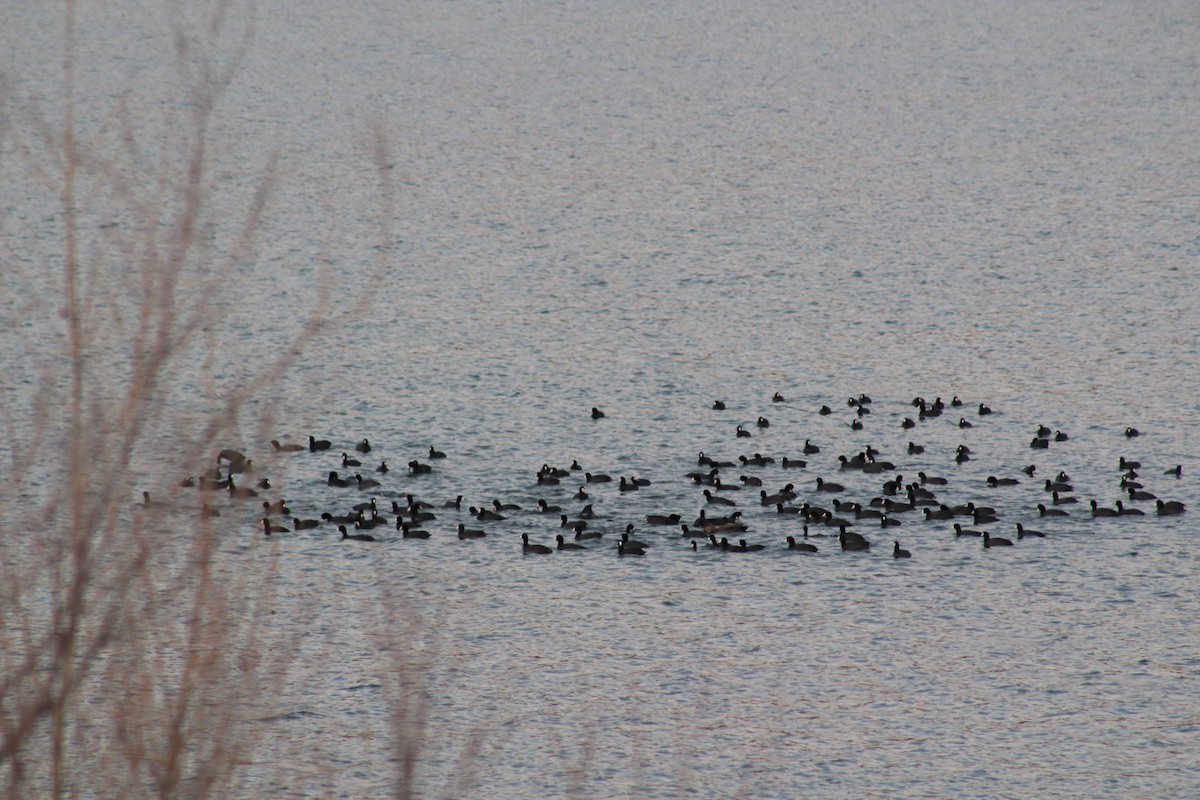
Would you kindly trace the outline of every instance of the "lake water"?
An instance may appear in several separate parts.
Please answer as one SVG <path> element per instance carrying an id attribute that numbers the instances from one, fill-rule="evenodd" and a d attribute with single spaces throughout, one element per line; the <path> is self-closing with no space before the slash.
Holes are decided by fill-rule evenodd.
<path id="1" fill-rule="evenodd" d="M 339 513 L 366 495 L 324 481 L 364 436 L 392 467 L 376 497 L 524 506 L 496 524 L 437 509 L 430 540 L 347 547 L 329 527 L 262 540 L 253 511 L 229 512 L 229 553 L 271 564 L 279 595 L 273 625 L 298 648 L 273 704 L 279 715 L 245 771 L 245 796 L 367 797 L 386 794 L 395 773 L 387 692 L 398 658 L 417 660 L 430 709 L 417 781 L 423 795 L 499 798 L 750 797 L 1186 797 L 1200 793 L 1200 651 L 1196 650 L 1200 336 L 1200 13 L 1194 3 L 658 3 L 430 2 L 333 5 L 306 1 L 235 6 L 216 59 L 227 62 L 248 19 L 254 35 L 212 126 L 213 251 L 219 257 L 273 153 L 279 166 L 251 262 L 238 265 L 219 330 L 218 391 L 230 391 L 294 335 L 325 284 L 335 310 L 369 297 L 370 305 L 317 340 L 247 414 L 270 409 L 276 424 L 265 436 L 248 424 L 238 446 L 267 463 L 270 439 L 332 438 L 334 451 L 269 462 L 295 514 Z M 1013 538 L 1017 521 L 1047 535 L 993 550 L 911 512 L 888 531 L 858 523 L 874 547 L 847 554 L 829 534 L 812 556 L 785 550 L 798 519 L 760 506 L 751 486 L 736 498 L 759 554 L 690 548 L 676 529 L 646 526 L 646 513 L 699 514 L 706 497 L 688 478 L 698 455 L 799 457 L 806 438 L 821 447 L 804 470 L 738 466 L 724 476 L 759 476 L 768 492 L 793 481 L 803 500 L 829 505 L 816 476 L 846 484 L 845 498 L 867 503 L 894 474 L 947 476 L 940 500 L 995 505 L 993 533 Z M 186 111 L 163 12 L 124 0 L 80 11 L 80 129 L 98 137 L 127 89 L 149 164 L 164 113 Z M 32 4 L 6 12 L 7 90 L 54 115 L 62 92 L 59 12 Z M 587 471 L 652 479 L 636 493 L 589 486 L 604 544 L 587 552 L 522 555 L 519 535 L 553 545 L 557 518 L 529 512 L 539 497 L 577 514 L 579 478 L 539 487 L 537 468 L 575 460 Z M 54 204 L 5 143 L 4 234 L 13 258 L 52 267 L 61 254 Z M 1139 459 L 1147 491 L 1191 506 L 1187 515 L 1131 517 L 1092 520 L 1085 503 L 1121 500 L 1119 458 Z M 1067 471 L 1080 501 L 1065 519 L 1038 519 L 1043 479 Z M 20 407 L 36 373 L 18 344 L 3 349 L 10 409 Z M 904 430 L 913 398 L 959 395 L 967 405 Z M 838 459 L 872 446 L 897 467 L 881 476 L 838 470 Z M 614 541 L 629 522 L 650 546 L 644 558 L 618 558 Z M 372 141 L 385 134 L 391 201 L 380 201 Z M 449 455 L 428 476 L 405 473 L 433 445 Z M 1028 447 L 1039 424 L 1070 434 L 1044 451 Z M 11 330 L 22 305 L 9 282 L 0 308 Z M 874 398 L 859 432 L 847 397 Z M 488 528 L 486 540 L 458 541 L 457 523 Z M 1019 486 L 989 489 L 988 475 L 1020 478 Z M 186 386 L 175 403 L 204 405 Z M 897 539 L 913 558 L 890 558 Z"/>

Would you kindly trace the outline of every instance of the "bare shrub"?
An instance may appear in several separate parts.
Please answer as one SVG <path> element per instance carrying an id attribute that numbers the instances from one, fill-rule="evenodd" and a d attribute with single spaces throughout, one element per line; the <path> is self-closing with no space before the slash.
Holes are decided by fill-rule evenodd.
<path id="1" fill-rule="evenodd" d="M 3 386 L 5 480 L 0 481 L 0 782 L 4 796 L 222 797 L 255 742 L 256 699 L 267 700 L 286 666 L 290 643 L 273 640 L 268 620 L 273 596 L 272 561 L 258 558 L 242 512 L 215 518 L 202 513 L 199 492 L 178 487 L 179 478 L 210 466 L 224 442 L 269 441 L 270 417 L 248 419 L 247 402 L 278 380 L 303 348 L 328 327 L 360 313 L 361 303 L 333 310 L 321 289 L 286 347 L 255 359 L 230 382 L 219 333 L 242 271 L 252 268 L 256 235 L 276 184 L 273 158 L 231 225 L 227 204 L 215 211 L 210 128 L 253 32 L 231 24 L 226 2 L 187 5 L 173 19 L 179 102 L 151 127 L 139 122 L 151 104 L 120 94 L 109 115 L 84 130 L 76 116 L 75 2 L 65 4 L 62 108 L 17 97 L 13 81 L 0 77 L 0 185 L 36 188 L 20 199 L 43 224 L 38 231 L 3 229 L 0 274 L 0 346 L 16 366 Z M 381 136 L 375 162 L 386 164 Z M 149 492 L 140 507 L 134 486 Z"/>

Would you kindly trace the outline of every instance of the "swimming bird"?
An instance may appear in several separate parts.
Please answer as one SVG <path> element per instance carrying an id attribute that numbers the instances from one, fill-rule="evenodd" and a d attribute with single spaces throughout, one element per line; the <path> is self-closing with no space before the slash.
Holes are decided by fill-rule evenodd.
<path id="1" fill-rule="evenodd" d="M 736 436 L 742 438 L 748 438 L 752 435 L 749 431 L 745 430 L 744 426 L 739 424 L 736 429 Z"/>
<path id="2" fill-rule="evenodd" d="M 606 417 L 605 413 L 596 407 L 592 407 L 591 412 L 591 419 L 600 419 Z"/>
<path id="3" fill-rule="evenodd" d="M 769 420 L 763 416 L 759 416 L 756 422 L 757 427 L 762 428 L 766 428 L 770 426 Z"/>
<path id="4" fill-rule="evenodd" d="M 1043 538 L 1046 536 L 1043 532 L 1035 530 L 1025 529 L 1021 523 L 1016 523 L 1016 527 L 1018 540 L 1028 537 L 1034 537 Z"/>
<path id="5" fill-rule="evenodd" d="M 1012 478 L 998 478 L 995 476 L 988 476 L 987 481 L 988 485 L 994 488 L 1002 486 L 1010 486 L 1020 484 L 1019 480 Z"/>
<path id="6" fill-rule="evenodd" d="M 277 440 L 272 439 L 271 442 L 273 449 L 277 452 L 297 452 L 305 449 L 303 445 L 294 443 L 282 444 Z"/>
<path id="7" fill-rule="evenodd" d="M 318 528 L 322 523 L 322 521 L 317 519 L 307 519 L 293 518 L 293 529 L 297 531 L 302 530 Z"/>
<path id="8" fill-rule="evenodd" d="M 430 445 L 428 451 L 428 459 L 443 459 L 447 457 L 445 452 L 441 451 L 435 449 L 433 445 Z"/>
<path id="9" fill-rule="evenodd" d="M 328 475 L 327 482 L 328 485 L 336 487 L 347 487 L 352 485 L 355 481 L 340 478 L 336 471 L 330 471 Z"/>
<path id="10" fill-rule="evenodd" d="M 954 523 L 953 525 L 956 537 L 969 536 L 977 537 L 982 536 L 982 532 L 978 530 L 968 529 L 963 529 L 960 523 Z"/>
<path id="11" fill-rule="evenodd" d="M 362 462 L 358 459 L 349 457 L 347 453 L 342 453 L 342 468 L 357 467 L 361 466 Z"/>
<path id="12" fill-rule="evenodd" d="M 397 519 L 397 528 L 402 531 L 402 537 L 406 539 L 428 539 L 432 537 L 429 531 L 416 528 L 411 524 Z"/>
<path id="13" fill-rule="evenodd" d="M 789 535 L 785 538 L 788 545 L 788 549 L 797 551 L 814 553 L 819 551 L 817 547 L 807 542 L 797 542 L 794 537 Z"/>
<path id="14" fill-rule="evenodd" d="M 868 550 L 871 543 L 859 534 L 849 531 L 843 526 L 840 531 L 839 536 L 839 542 L 843 551 L 863 551 Z"/>
<path id="15" fill-rule="evenodd" d="M 784 396 L 779 392 L 775 392 L 772 398 L 772 402 L 786 402 Z"/>
<path id="16" fill-rule="evenodd" d="M 601 473 L 594 474 L 590 473 L 585 473 L 585 479 L 587 483 L 604 483 L 611 482 L 612 480 L 611 476 Z"/>
<path id="17" fill-rule="evenodd" d="M 1125 436 L 1128 438 L 1132 438 L 1136 437 L 1140 435 L 1140 431 L 1133 427 L 1127 427 L 1125 430 Z"/>
<path id="18" fill-rule="evenodd" d="M 354 477 L 358 487 L 361 490 L 368 490 L 380 486 L 380 482 L 369 478 L 364 478 L 359 474 L 356 473 Z"/>
<path id="19" fill-rule="evenodd" d="M 465 527 L 465 524 L 459 522 L 457 530 L 458 539 L 472 539 L 483 538 L 487 535 L 485 531 L 477 529 L 469 529 Z"/>
<path id="20" fill-rule="evenodd" d="M 642 549 L 648 548 L 649 544 L 631 538 L 631 534 L 634 529 L 634 525 L 628 524 L 621 537 L 622 542 L 629 546 Z"/>
<path id="21" fill-rule="evenodd" d="M 1007 538 L 991 536 L 988 531 L 984 531 L 982 538 L 984 547 L 989 548 L 997 546 L 1013 546 L 1013 542 Z"/>
<path id="22" fill-rule="evenodd" d="M 337 529 L 340 531 L 342 540 L 350 540 L 366 542 L 374 542 L 378 541 L 377 538 L 370 534 L 361 533 L 349 534 L 344 524 Z"/>
<path id="23" fill-rule="evenodd" d="M 522 549 L 523 553 L 543 554 L 549 554 L 554 551 L 549 547 L 541 544 L 531 544 L 527 533 L 522 533 Z"/>
<path id="24" fill-rule="evenodd" d="M 386 460 L 381 461 L 379 468 L 378 466 L 375 471 L 379 473 L 384 474 L 388 473 L 389 469 Z"/>
<path id="25" fill-rule="evenodd" d="M 1144 512 L 1142 510 L 1135 508 L 1126 508 L 1121 500 L 1117 500 L 1115 503 L 1119 513 L 1123 516 L 1144 516 Z"/>
<path id="26" fill-rule="evenodd" d="M 263 517 L 262 522 L 265 536 L 270 536 L 274 533 L 290 532 L 288 528 L 280 525 L 272 524 L 269 518 Z"/>
<path id="27" fill-rule="evenodd" d="M 712 405 L 713 410 L 725 410 L 726 406 L 724 402 L 720 400 L 716 400 L 718 401 L 714 401 L 713 406 Z"/>
<path id="28" fill-rule="evenodd" d="M 574 542 L 567 542 L 562 534 L 556 534 L 557 548 L 559 550 L 583 550 L 590 549 L 585 546 Z"/>
<path id="29" fill-rule="evenodd" d="M 429 465 L 420 463 L 418 460 L 413 460 L 407 463 L 411 474 L 428 474 L 432 472 L 432 467 Z"/>
<path id="30" fill-rule="evenodd" d="M 371 452 L 372 448 L 368 440 L 369 439 L 364 438 L 361 442 L 357 443 L 355 448 L 357 452 L 366 453 Z"/>
<path id="31" fill-rule="evenodd" d="M 1039 515 L 1043 517 L 1056 516 L 1069 516 L 1068 512 L 1064 510 L 1055 508 L 1048 508 L 1043 504 L 1038 504 L 1037 507 L 1039 511 Z"/>
<path id="32" fill-rule="evenodd" d="M 898 541 L 894 541 L 893 554 L 893 558 L 898 559 L 911 558 L 911 552 L 901 548 Z"/>
<path id="33" fill-rule="evenodd" d="M 1184 502 L 1156 500 L 1156 512 L 1158 516 L 1178 515 L 1187 511 Z"/>
<path id="34" fill-rule="evenodd" d="M 993 413 L 991 408 L 984 403 L 980 403 L 978 413 L 980 416 L 989 415 Z"/>
<path id="35" fill-rule="evenodd" d="M 546 500 L 540 499 L 537 501 L 539 513 L 561 513 L 562 509 L 559 505 L 549 505 Z"/>
<path id="36" fill-rule="evenodd" d="M 241 498 L 258 497 L 258 492 L 253 489 L 237 487 L 234 483 L 231 476 L 228 481 L 228 485 L 227 489 L 230 496 L 236 498 Z"/>
<path id="37" fill-rule="evenodd" d="M 709 504 L 729 506 L 737 506 L 736 502 L 728 498 L 713 494 L 709 489 L 705 489 L 703 492 Z"/>
<path id="38" fill-rule="evenodd" d="M 470 507 L 469 512 L 480 521 L 504 521 L 506 517 L 490 509 Z"/>
<path id="39" fill-rule="evenodd" d="M 645 556 L 645 549 L 629 543 L 624 540 L 620 540 L 617 544 L 617 551 L 619 556 L 624 556 L 628 555 L 633 556 Z"/>
<path id="40" fill-rule="evenodd" d="M 310 435 L 309 438 L 309 452 L 316 452 L 330 449 L 332 446 L 332 442 L 328 440 L 317 440 L 314 436 Z"/>
<path id="41" fill-rule="evenodd" d="M 291 511 L 287 507 L 284 499 L 281 498 L 273 502 L 267 501 L 263 501 L 262 505 L 264 509 L 264 513 L 268 515 L 277 514 L 290 515 Z"/>
<path id="42" fill-rule="evenodd" d="M 831 493 L 838 493 L 844 491 L 844 486 L 837 483 L 824 481 L 821 477 L 816 477 L 817 491 L 821 491 Z"/>
<path id="43" fill-rule="evenodd" d="M 1099 507 L 1096 500 L 1092 499 L 1090 502 L 1092 514 L 1093 517 L 1115 517 L 1120 516 L 1120 511 L 1104 507 Z"/>

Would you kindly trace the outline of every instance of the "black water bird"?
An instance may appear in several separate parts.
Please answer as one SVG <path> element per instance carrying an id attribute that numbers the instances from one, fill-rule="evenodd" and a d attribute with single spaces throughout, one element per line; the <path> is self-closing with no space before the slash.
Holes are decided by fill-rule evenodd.
<path id="1" fill-rule="evenodd" d="M 462 523 L 458 523 L 457 534 L 459 539 L 472 539 L 483 538 L 487 536 L 485 531 L 478 529 L 469 529 Z"/>
<path id="2" fill-rule="evenodd" d="M 591 419 L 600 419 L 606 417 L 605 413 L 596 407 L 592 407 L 591 412 Z"/>
<path id="3" fill-rule="evenodd" d="M 549 554 L 553 552 L 551 548 L 545 545 L 539 544 L 531 544 L 527 533 L 522 533 L 522 552 L 536 554 Z"/>
<path id="4" fill-rule="evenodd" d="M 989 548 L 997 546 L 1013 546 L 1013 542 L 1007 538 L 991 536 L 988 531 L 984 531 L 982 536 L 984 548 Z"/>
<path id="5" fill-rule="evenodd" d="M 1186 507 L 1183 502 L 1175 501 L 1164 501 L 1160 499 L 1156 501 L 1156 513 L 1160 516 L 1178 515 L 1186 512 Z"/>
<path id="6" fill-rule="evenodd" d="M 1021 523 L 1016 523 L 1016 528 L 1018 540 L 1028 537 L 1044 538 L 1046 536 L 1043 532 L 1036 530 L 1025 529 Z"/>
<path id="7" fill-rule="evenodd" d="M 374 542 L 378 541 L 377 538 L 370 534 L 360 533 L 350 534 L 344 525 L 338 527 L 339 528 L 342 540 L 350 540 L 366 542 Z"/>
<path id="8" fill-rule="evenodd" d="M 726 410 L 726 406 L 724 402 L 720 400 L 716 400 L 718 401 L 714 401 L 713 406 L 712 405 L 713 410 Z"/>
<path id="9" fill-rule="evenodd" d="M 309 452 L 315 452 L 329 450 L 332 446 L 332 442 L 328 440 L 317 440 L 314 436 L 310 435 L 309 438 Z"/>
<path id="10" fill-rule="evenodd" d="M 789 535 L 785 538 L 788 545 L 788 549 L 797 551 L 814 553 L 818 552 L 818 548 L 814 545 L 807 542 L 797 542 L 794 537 Z"/>
<path id="11" fill-rule="evenodd" d="M 559 550 L 585 550 L 590 549 L 585 546 L 574 542 L 567 542 L 562 534 L 556 534 L 557 548 Z"/>
<path id="12" fill-rule="evenodd" d="M 443 459 L 447 457 L 445 452 L 441 451 L 435 449 L 433 445 L 430 445 L 428 451 L 428 459 Z"/>
<path id="13" fill-rule="evenodd" d="M 842 527 L 839 534 L 839 542 L 843 551 L 863 551 L 868 550 L 871 543 L 859 534 L 849 531 Z"/>
<path id="14" fill-rule="evenodd" d="M 900 559 L 911 558 L 911 552 L 901 548 L 898 541 L 894 541 L 893 554 L 893 558 Z"/>
<path id="15" fill-rule="evenodd" d="M 617 542 L 617 551 L 619 556 L 644 556 L 645 552 L 644 548 L 628 542 L 623 539 Z"/>

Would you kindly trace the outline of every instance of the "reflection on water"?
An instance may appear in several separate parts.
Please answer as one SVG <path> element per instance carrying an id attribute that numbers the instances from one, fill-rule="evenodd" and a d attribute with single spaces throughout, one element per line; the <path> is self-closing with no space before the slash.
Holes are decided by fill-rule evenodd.
<path id="1" fill-rule="evenodd" d="M 1121 455 L 1143 460 L 1149 491 L 1196 505 L 1197 252 L 1194 18 L 1181 4 L 1058 10 L 1049 26 L 1044 8 L 782 8 L 415 4 L 396 10 L 267 5 L 220 121 L 212 171 L 237 210 L 273 147 L 283 172 L 262 229 L 260 263 L 245 266 L 222 335 L 229 382 L 298 329 L 320 264 L 336 273 L 335 305 L 371 293 L 369 311 L 321 339 L 264 402 L 278 409 L 279 437 L 329 436 L 332 452 L 272 459 L 253 433 L 237 444 L 267 464 L 297 517 L 341 512 L 361 495 L 324 482 L 363 436 L 392 467 L 376 497 L 524 505 L 477 542 L 454 536 L 467 512 L 437 510 L 430 541 L 405 540 L 386 528 L 375 546 L 339 542 L 331 526 L 262 540 L 254 512 L 229 510 L 231 551 L 274 562 L 282 584 L 274 623 L 298 644 L 270 729 L 248 770 L 248 793 L 284 796 L 385 793 L 396 770 L 389 715 L 397 657 L 423 663 L 430 705 L 421 786 L 479 797 L 982 796 L 1181 796 L 1200 783 L 1195 742 L 1191 517 L 1093 520 L 1081 504 L 1066 519 L 1039 519 L 1043 478 L 1067 471 L 1082 502 L 1116 503 Z M 753 486 L 736 496 L 760 554 L 691 550 L 676 530 L 646 526 L 647 513 L 698 514 L 705 497 L 686 477 L 697 455 L 798 457 L 805 438 L 822 446 L 805 470 L 735 468 L 773 492 L 788 482 L 817 504 L 816 475 L 846 483 L 846 496 L 867 503 L 894 474 L 837 473 L 837 458 L 874 446 L 910 482 L 921 472 L 949 478 L 938 499 L 994 505 L 993 533 L 1014 538 L 1016 521 L 1047 534 L 993 551 L 909 513 L 894 530 L 869 529 L 870 553 L 844 553 L 827 537 L 813 556 L 785 551 L 800 522 L 757 505 Z M 84 128 L 99 126 L 115 80 L 153 91 L 171 64 L 155 22 L 108 11 L 81 27 Z M 577 459 L 587 471 L 651 478 L 639 492 L 589 486 L 604 543 L 584 552 L 522 557 L 519 535 L 552 545 L 556 520 L 529 511 L 540 497 L 576 512 L 579 479 L 538 487 L 535 470 Z M 53 105 L 57 74 L 40 9 L 27 8 L 6 37 L 19 92 Z M 13 180 L 5 232 L 29 264 L 56 233 L 36 187 Z M 376 272 L 379 234 L 368 130 L 377 119 L 390 134 L 397 192 L 393 237 Z M 905 431 L 911 398 L 959 394 L 968 405 Z M 630 521 L 650 548 L 645 558 L 617 558 L 614 540 Z M 429 476 L 405 473 L 433 444 L 449 455 Z M 860 432 L 844 399 L 863 391 L 876 398 Z M 1043 452 L 1028 448 L 1038 424 L 1070 433 Z M 4 363 L 16 404 L 27 390 L 23 363 Z M 5 288 L 0 314 L 19 320 L 19 298 Z M 988 489 L 988 475 L 1020 478 L 1019 486 Z M 914 553 L 905 563 L 889 557 L 892 539 Z M 973 449 L 971 462 L 953 463 L 960 443 Z M 998 413 L 972 416 L 982 400 Z"/>

